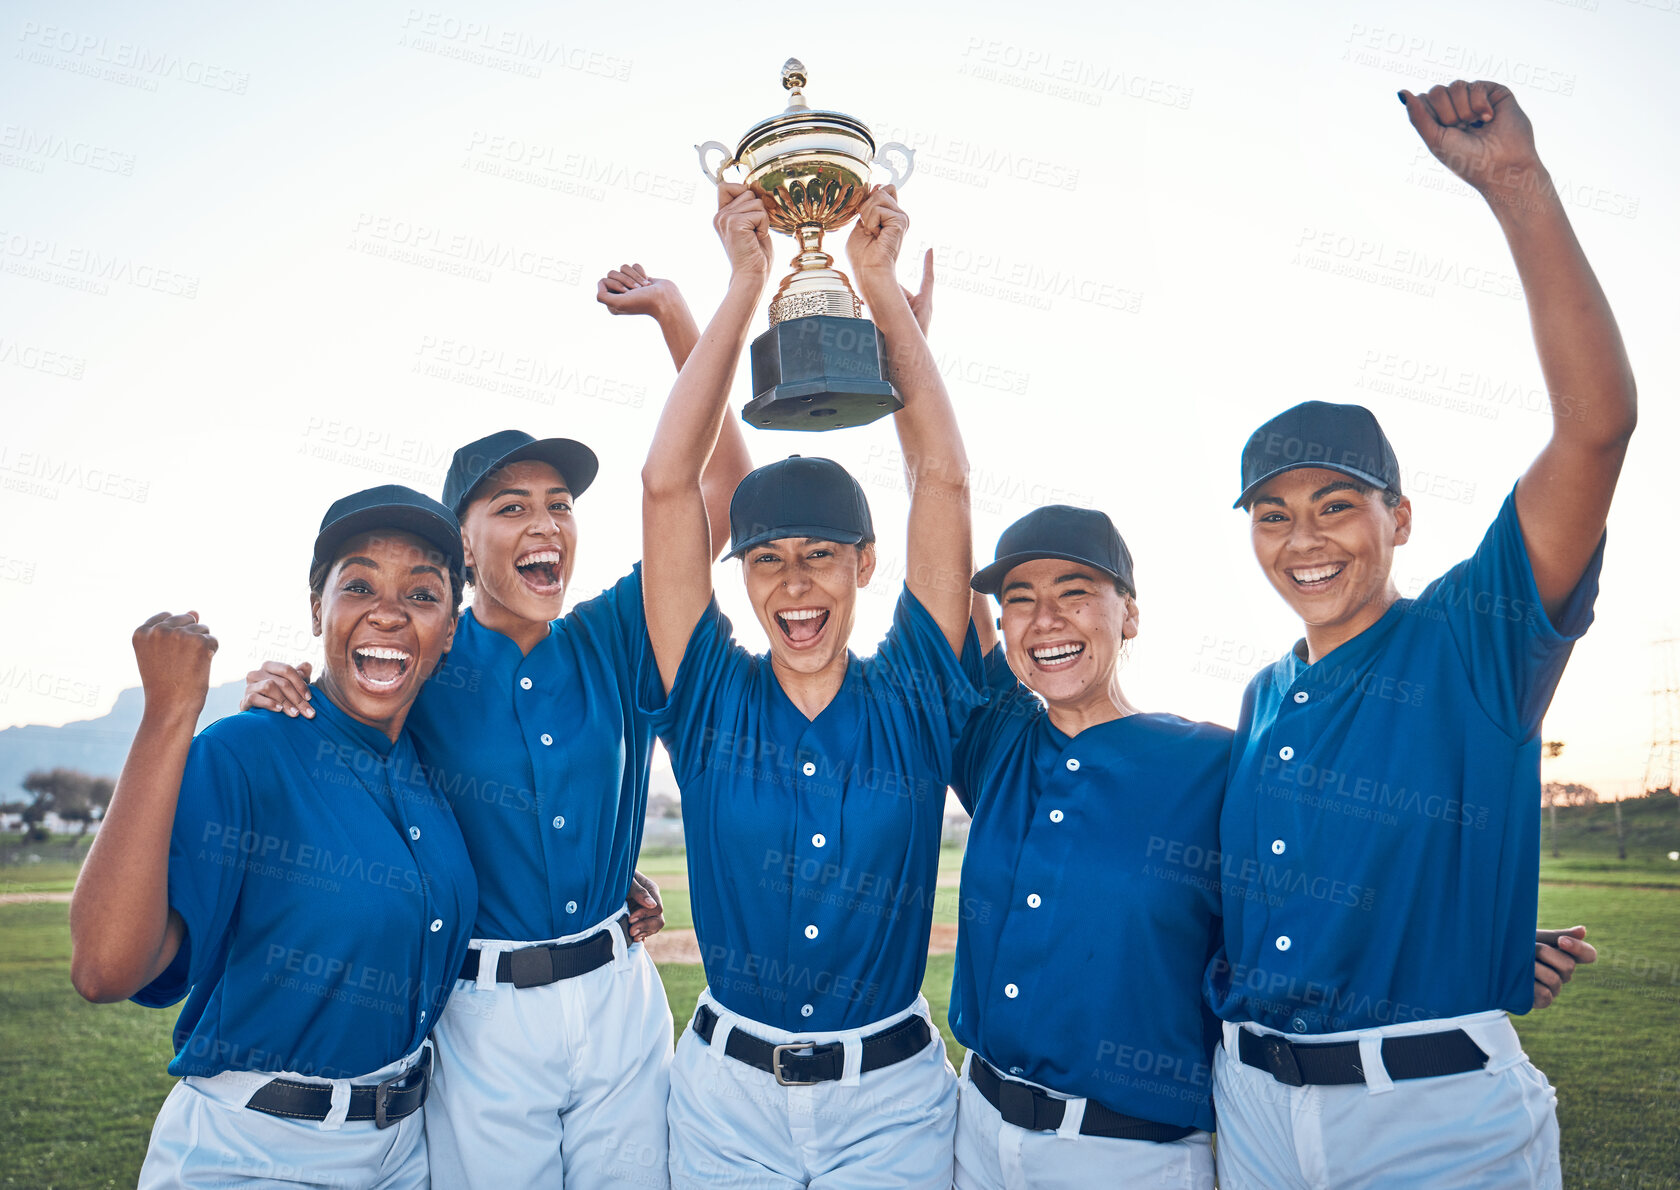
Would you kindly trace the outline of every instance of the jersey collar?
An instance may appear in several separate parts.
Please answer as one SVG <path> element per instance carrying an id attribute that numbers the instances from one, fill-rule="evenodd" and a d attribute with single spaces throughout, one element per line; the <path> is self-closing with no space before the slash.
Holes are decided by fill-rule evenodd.
<path id="1" fill-rule="evenodd" d="M 812 726 L 820 722 L 843 700 L 848 700 L 857 694 L 861 688 L 862 676 L 859 660 L 855 653 L 848 648 L 846 655 L 846 665 L 840 686 L 831 700 L 815 717 L 807 720 L 802 710 L 792 701 L 777 676 L 769 652 L 763 654 L 762 674 L 774 693 L 772 697 L 780 700 L 785 712 L 793 716 L 797 721 Z"/>
<path id="2" fill-rule="evenodd" d="M 315 683 L 312 688 L 319 697 L 312 699 L 311 705 L 316 711 L 315 721 L 325 730 L 344 739 L 383 760 L 388 759 L 396 745 L 382 730 L 356 720 L 333 702 L 325 690 Z"/>
<path id="3" fill-rule="evenodd" d="M 1384 645 L 1413 603 L 1408 597 L 1395 600 L 1377 621 L 1312 664 L 1306 661 L 1307 645 L 1303 636 L 1273 667 L 1279 694 L 1289 691 L 1298 681 L 1305 681 L 1308 685 L 1334 683 L 1336 675 L 1363 668 Z"/>
<path id="4" fill-rule="evenodd" d="M 469 606 L 461 611 L 457 629 L 454 651 L 459 651 L 468 643 L 473 650 L 508 649 L 521 661 L 529 654 L 522 654 L 512 639 L 499 631 L 486 626 L 477 619 L 473 609 Z M 560 620 L 549 622 L 547 635 L 534 646 L 532 652 L 553 638 L 556 625 Z"/>

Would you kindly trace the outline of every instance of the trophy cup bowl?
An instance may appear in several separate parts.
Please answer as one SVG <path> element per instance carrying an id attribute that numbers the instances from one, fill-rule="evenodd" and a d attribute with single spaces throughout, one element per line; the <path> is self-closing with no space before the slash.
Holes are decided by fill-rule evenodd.
<path id="1" fill-rule="evenodd" d="M 800 249 L 770 304 L 770 330 L 753 341 L 751 353 L 754 397 L 743 410 L 743 419 L 760 428 L 825 430 L 865 424 L 903 407 L 886 371 L 881 339 L 846 277 L 822 248 L 823 233 L 841 228 L 855 216 L 870 190 L 873 166 L 883 166 L 895 186 L 905 184 L 913 169 L 913 151 L 895 141 L 878 147 L 866 124 L 844 113 L 811 109 L 804 101 L 805 67 L 791 58 L 782 69 L 783 84 L 792 94 L 786 111 L 752 126 L 732 152 L 721 141 L 696 146 L 702 170 L 717 185 L 726 169 L 739 168 L 742 182 L 767 203 L 773 230 L 795 237 Z M 902 174 L 888 157 L 894 152 L 904 155 Z M 714 150 L 723 156 L 715 166 L 707 159 Z"/>

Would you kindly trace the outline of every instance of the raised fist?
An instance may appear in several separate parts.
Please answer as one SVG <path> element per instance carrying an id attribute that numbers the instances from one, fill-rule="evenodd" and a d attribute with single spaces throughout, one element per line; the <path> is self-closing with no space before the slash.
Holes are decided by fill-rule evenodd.
<path id="1" fill-rule="evenodd" d="M 208 690 L 210 662 L 219 644 L 195 611 L 173 615 L 162 611 L 151 617 L 135 630 L 132 640 L 140 670 L 146 702 L 150 705 L 190 710 L 194 717 L 202 710 Z"/>
<path id="2" fill-rule="evenodd" d="M 1445 166 L 1494 203 L 1532 186 L 1544 172 L 1535 147 L 1532 126 L 1508 87 L 1492 82 L 1459 80 L 1445 86 L 1437 85 L 1421 95 L 1402 90 L 1399 94 L 1415 129 L 1432 154 Z"/>

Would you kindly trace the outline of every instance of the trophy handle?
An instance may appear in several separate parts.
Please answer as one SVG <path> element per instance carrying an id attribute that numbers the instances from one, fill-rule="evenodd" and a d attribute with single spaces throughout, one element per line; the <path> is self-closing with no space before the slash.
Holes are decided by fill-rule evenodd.
<path id="1" fill-rule="evenodd" d="M 873 161 L 887 170 L 891 177 L 891 185 L 902 188 L 913 174 L 915 150 L 898 142 L 887 142 L 881 146 Z M 895 150 L 902 154 L 905 160 L 904 169 L 902 175 L 887 159 L 888 153 Z"/>
<path id="2" fill-rule="evenodd" d="M 695 147 L 703 173 L 717 186 L 723 182 L 722 171 L 737 163 L 732 159 L 729 147 L 713 139 Z M 714 149 L 718 150 L 723 157 L 715 169 L 708 163 L 707 154 Z"/>

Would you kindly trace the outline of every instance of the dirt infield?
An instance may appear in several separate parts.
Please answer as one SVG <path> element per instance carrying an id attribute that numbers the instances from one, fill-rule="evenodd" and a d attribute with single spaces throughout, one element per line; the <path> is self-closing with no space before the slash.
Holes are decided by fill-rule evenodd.
<path id="1" fill-rule="evenodd" d="M 42 893 L 24 893 L 0 894 L 0 905 L 54 903 L 69 903 L 72 897 L 71 892 L 46 892 Z"/>

